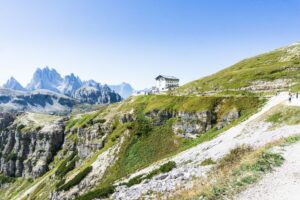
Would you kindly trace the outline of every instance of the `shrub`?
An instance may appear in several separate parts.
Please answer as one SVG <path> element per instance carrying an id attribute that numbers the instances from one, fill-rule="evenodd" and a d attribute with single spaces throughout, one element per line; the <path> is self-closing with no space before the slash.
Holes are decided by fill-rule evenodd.
<path id="1" fill-rule="evenodd" d="M 101 123 L 102 124 L 106 122 L 106 119 L 98 119 L 93 122 L 97 123 Z"/>
<path id="2" fill-rule="evenodd" d="M 17 126 L 17 131 L 19 132 L 23 131 L 21 130 L 26 127 L 24 124 L 19 124 L 21 125 Z"/>
<path id="3" fill-rule="evenodd" d="M 57 188 L 61 187 L 65 182 L 65 179 L 61 179 L 55 186 Z"/>
<path id="4" fill-rule="evenodd" d="M 220 169 L 221 168 L 228 168 L 232 166 L 238 162 L 239 162 L 242 157 L 248 153 L 252 151 L 252 148 L 248 146 L 240 146 L 236 148 L 231 150 L 230 153 L 223 158 L 221 160 L 218 166 L 216 166 Z"/>
<path id="5" fill-rule="evenodd" d="M 62 190 L 66 191 L 73 187 L 74 186 L 80 183 L 82 180 L 83 179 L 92 171 L 92 166 L 88 166 L 90 167 L 87 167 L 76 175 L 73 179 L 70 180 L 57 189 L 57 191 L 62 191 Z"/>
<path id="6" fill-rule="evenodd" d="M 284 159 L 282 155 L 275 153 L 267 152 L 263 152 L 262 154 L 256 163 L 252 166 L 251 167 L 252 170 L 263 172 L 271 171 L 273 167 L 281 166 L 284 161 Z"/>
<path id="7" fill-rule="evenodd" d="M 133 124 L 132 123 L 128 123 L 127 125 L 126 123 L 126 128 L 130 130 L 134 129 L 133 128 Z"/>
<path id="8" fill-rule="evenodd" d="M 166 173 L 170 171 L 174 168 L 176 167 L 176 163 L 174 161 L 170 161 L 157 168 L 159 169 L 154 170 L 145 176 L 144 175 L 140 175 L 133 178 L 129 180 L 126 184 L 129 188 L 130 187 L 137 184 L 141 183 L 142 181 L 146 179 L 150 179 L 156 175 L 157 175 L 161 173 Z"/>
<path id="9" fill-rule="evenodd" d="M 115 187 L 111 185 L 110 186 L 104 187 L 97 189 L 96 189 L 85 194 L 76 198 L 75 200 L 91 200 L 97 198 L 108 198 L 113 192 L 114 194 L 115 188 Z"/>
<path id="10" fill-rule="evenodd" d="M 0 185 L 13 182 L 16 180 L 14 178 L 2 175 L 0 175 Z"/>
<path id="11" fill-rule="evenodd" d="M 39 132 L 42 128 L 41 126 L 37 126 L 36 128 L 35 126 L 35 131 Z"/>
<path id="12" fill-rule="evenodd" d="M 280 121 L 282 118 L 282 113 L 278 112 L 279 113 L 276 113 L 270 116 L 266 121 L 269 122 L 276 123 L 280 122 Z"/>
<path id="13" fill-rule="evenodd" d="M 139 175 L 129 180 L 128 183 L 125 184 L 129 187 L 130 187 L 137 184 L 141 183 L 144 179 L 143 176 L 145 175 Z"/>
<path id="14" fill-rule="evenodd" d="M 200 165 L 202 166 L 206 166 L 216 164 L 216 162 L 210 158 L 203 160 Z"/>
<path id="15" fill-rule="evenodd" d="M 152 129 L 152 127 L 149 119 L 147 119 L 142 113 L 140 114 L 139 115 L 137 121 L 137 126 L 138 124 L 137 131 L 137 135 L 140 136 L 144 136 L 148 135 L 148 134 Z"/>
<path id="16" fill-rule="evenodd" d="M 64 177 L 67 173 L 75 168 L 76 164 L 76 159 L 73 159 L 73 160 L 69 162 L 66 166 L 61 168 L 62 169 L 55 174 L 61 177 Z"/>
<path id="17" fill-rule="evenodd" d="M 60 164 L 55 173 L 56 176 L 63 177 L 70 171 L 74 169 L 76 162 L 75 155 L 76 157 L 77 153 L 75 150 L 73 153 L 72 151 L 72 154 L 68 157 Z"/>
<path id="18" fill-rule="evenodd" d="M 170 161 L 166 163 L 159 168 L 159 170 L 161 173 L 165 173 L 170 171 L 174 168 L 176 167 L 176 163 L 174 161 Z"/>
<path id="19" fill-rule="evenodd" d="M 291 136 L 285 139 L 285 143 L 288 144 L 292 144 L 298 142 L 300 140 L 300 136 L 298 135 L 294 136 Z"/>

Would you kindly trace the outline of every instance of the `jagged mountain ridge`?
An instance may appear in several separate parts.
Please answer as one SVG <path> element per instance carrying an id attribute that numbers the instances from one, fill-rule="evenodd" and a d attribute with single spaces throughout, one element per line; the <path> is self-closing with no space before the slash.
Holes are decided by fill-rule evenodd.
<path id="1" fill-rule="evenodd" d="M 13 77 L 11 77 L 3 86 L 3 88 L 4 88 L 20 91 L 26 91 L 26 89 Z"/>
<path id="2" fill-rule="evenodd" d="M 29 91 L 31 91 L 39 89 L 44 89 L 60 93 L 61 91 L 57 88 L 63 83 L 64 79 L 61 76 L 55 69 L 51 69 L 48 67 L 42 69 L 38 68 L 35 72 L 30 82 L 26 87 Z"/>
<path id="3" fill-rule="evenodd" d="M 38 90 L 46 90 L 65 95 L 69 97 L 73 98 L 77 100 L 81 103 L 96 104 L 102 104 L 113 103 L 118 102 L 122 100 L 121 96 L 106 85 L 102 85 L 94 80 L 83 81 L 77 76 L 72 73 L 64 77 L 63 77 L 53 68 L 46 67 L 41 69 L 39 68 L 36 70 L 30 83 L 24 89 L 18 81 L 12 78 L 2 86 L 7 89 L 24 91 L 31 92 Z"/>

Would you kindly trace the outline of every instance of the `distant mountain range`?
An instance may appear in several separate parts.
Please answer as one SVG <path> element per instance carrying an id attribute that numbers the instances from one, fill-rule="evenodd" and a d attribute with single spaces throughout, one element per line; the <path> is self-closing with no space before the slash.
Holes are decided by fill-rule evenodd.
<path id="1" fill-rule="evenodd" d="M 118 85 L 109 85 L 110 88 L 122 96 L 122 98 L 125 98 L 123 99 L 127 98 L 133 94 L 134 90 L 130 84 L 124 82 Z"/>
<path id="2" fill-rule="evenodd" d="M 51 99 L 53 100 L 48 102 L 48 104 L 55 102 L 61 106 L 67 106 L 69 110 L 75 103 L 94 104 L 106 104 L 118 102 L 132 95 L 133 89 L 128 83 L 122 83 L 119 85 L 115 85 L 109 86 L 105 84 L 103 85 L 93 80 L 83 81 L 72 73 L 64 77 L 62 77 L 55 69 L 51 69 L 48 67 L 43 68 L 38 68 L 35 72 L 29 84 L 24 88 L 13 76 L 3 85 L 3 89 L 0 90 L 0 107 L 6 104 L 6 107 L 19 109 L 28 110 L 27 104 L 31 107 L 44 105 L 43 99 L 45 101 Z M 63 101 L 70 101 L 70 102 L 65 105 L 60 104 Z M 39 102 L 36 102 L 31 99 L 30 104 L 28 99 L 33 98 Z M 54 108 L 48 110 L 56 110 L 57 104 Z M 65 99 L 60 101 L 56 102 L 57 99 Z M 39 94 L 39 98 L 35 98 L 37 94 Z M 26 98 L 28 102 L 25 102 Z M 33 110 L 35 109 L 28 109 Z"/>

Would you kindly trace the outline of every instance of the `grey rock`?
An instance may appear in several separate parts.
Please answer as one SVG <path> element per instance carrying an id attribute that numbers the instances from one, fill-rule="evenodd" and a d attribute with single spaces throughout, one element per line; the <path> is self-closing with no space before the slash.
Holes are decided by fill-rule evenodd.
<path id="1" fill-rule="evenodd" d="M 64 138 L 64 125 L 62 121 L 58 121 L 51 125 L 51 127 L 44 127 L 44 129 L 39 130 L 35 131 L 31 131 L 24 133 L 19 131 L 17 125 L 12 123 L 12 120 L 9 124 L 5 119 L 0 122 L 0 148 L 1 152 L 0 167 L 0 172 L 8 176 L 19 177 L 38 177 L 45 173 L 48 169 L 48 165 L 52 160 L 54 156 L 62 145 Z M 7 118 L 11 119 L 11 114 L 1 113 L 0 115 L 3 119 Z"/>
<path id="2" fill-rule="evenodd" d="M 240 113 L 235 109 L 232 110 L 224 115 L 220 121 L 219 121 L 217 125 L 217 129 L 220 129 L 231 123 L 233 121 L 239 118 L 240 117 Z"/>

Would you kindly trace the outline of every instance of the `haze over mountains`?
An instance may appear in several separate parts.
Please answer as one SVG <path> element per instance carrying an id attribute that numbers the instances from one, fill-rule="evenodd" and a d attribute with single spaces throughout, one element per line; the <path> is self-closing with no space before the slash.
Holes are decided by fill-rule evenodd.
<path id="1" fill-rule="evenodd" d="M 92 104 L 107 104 L 121 101 L 123 97 L 126 98 L 132 94 L 133 90 L 129 84 L 123 83 L 119 85 L 115 85 L 111 87 L 105 84 L 103 85 L 93 80 L 84 81 L 72 73 L 64 77 L 63 77 L 53 68 L 46 67 L 42 69 L 38 68 L 33 75 L 33 77 L 28 85 L 24 88 L 13 76 L 3 85 L 3 89 L 0 90 L 0 107 L 4 110 L 28 110 L 32 111 L 41 110 L 56 111 L 59 106 L 62 111 L 61 107 L 67 106 L 69 110 L 75 103 Z M 54 106 L 54 102 L 56 102 L 57 106 Z M 44 108 L 48 106 L 48 110 Z M 36 109 L 37 106 L 41 108 Z M 27 100 L 31 98 L 31 101 Z"/>

